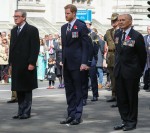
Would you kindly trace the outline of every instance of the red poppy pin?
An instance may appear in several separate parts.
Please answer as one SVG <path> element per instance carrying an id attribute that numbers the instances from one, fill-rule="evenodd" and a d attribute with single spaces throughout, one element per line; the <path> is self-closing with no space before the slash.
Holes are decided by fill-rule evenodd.
<path id="1" fill-rule="evenodd" d="M 77 27 L 78 26 L 74 25 L 74 29 L 77 29 Z"/>
<path id="2" fill-rule="evenodd" d="M 128 36 L 127 35 L 126 40 L 130 40 L 131 38 L 132 37 Z"/>

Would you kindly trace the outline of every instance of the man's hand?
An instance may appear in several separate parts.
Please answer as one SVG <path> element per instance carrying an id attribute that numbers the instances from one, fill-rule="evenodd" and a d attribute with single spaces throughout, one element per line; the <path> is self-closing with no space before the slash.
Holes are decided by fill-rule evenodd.
<path id="1" fill-rule="evenodd" d="M 60 62 L 59 65 L 63 66 L 62 62 Z"/>
<path id="2" fill-rule="evenodd" d="M 80 71 L 87 70 L 90 68 L 90 67 L 85 64 L 81 64 L 80 69 Z"/>
<path id="3" fill-rule="evenodd" d="M 85 70 L 89 70 L 90 68 L 88 65 Z"/>
<path id="4" fill-rule="evenodd" d="M 30 70 L 30 71 L 34 69 L 35 67 L 31 64 L 28 65 L 28 70 Z"/>

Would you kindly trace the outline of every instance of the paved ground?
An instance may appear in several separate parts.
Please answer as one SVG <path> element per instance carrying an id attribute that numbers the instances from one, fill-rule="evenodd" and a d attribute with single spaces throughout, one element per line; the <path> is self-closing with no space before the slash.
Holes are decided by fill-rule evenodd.
<path id="1" fill-rule="evenodd" d="M 124 131 L 114 131 L 113 126 L 121 122 L 119 114 L 117 108 L 110 108 L 111 103 L 106 103 L 106 99 L 110 96 L 111 92 L 103 89 L 99 91 L 100 98 L 99 96 L 99 101 L 93 103 L 90 101 L 91 97 L 91 92 L 89 92 L 89 96 L 88 105 L 84 107 L 83 117 L 83 121 L 80 125 L 76 126 L 64 125 L 60 125 L 59 122 L 61 120 L 66 116 L 66 107 L 67 107 L 65 99 L 65 93 L 64 89 L 58 89 L 50 90 L 46 89 L 48 82 L 44 81 L 39 83 L 39 88 L 33 91 L 33 96 L 32 117 L 27 120 L 13 120 L 11 117 L 16 114 L 17 110 L 17 103 L 9 104 L 5 102 L 10 99 L 11 92 L 10 91 L 10 85 L 0 85 L 0 133 L 121 133 Z M 129 131 L 129 133 L 150 133 L 150 93 L 141 90 L 139 93 L 139 121 L 136 129 L 132 131 Z"/>

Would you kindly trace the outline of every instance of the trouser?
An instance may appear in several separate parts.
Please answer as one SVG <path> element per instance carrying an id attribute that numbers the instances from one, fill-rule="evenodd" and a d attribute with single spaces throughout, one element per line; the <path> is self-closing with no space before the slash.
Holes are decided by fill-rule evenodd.
<path id="1" fill-rule="evenodd" d="M 11 100 L 17 100 L 17 92 L 16 91 L 12 91 Z"/>
<path id="2" fill-rule="evenodd" d="M 54 86 L 55 85 L 55 81 L 53 80 L 49 80 L 49 86 L 52 86 L 50 85 Z"/>
<path id="3" fill-rule="evenodd" d="M 32 91 L 17 91 L 18 103 L 18 115 L 26 115 L 30 116 L 32 103 Z"/>
<path id="4" fill-rule="evenodd" d="M 68 108 L 67 109 L 68 113 L 68 117 L 71 117 L 75 119 L 81 119 L 83 108 L 83 99 L 82 82 L 82 78 L 80 69 L 72 70 L 71 71 L 65 63 L 64 70 L 64 74 L 63 72 L 64 78 L 65 88 L 66 92 L 66 96 Z"/>
<path id="5" fill-rule="evenodd" d="M 132 125 L 136 126 L 138 113 L 138 96 L 139 84 L 140 78 L 138 79 L 139 78 L 131 79 L 126 79 L 121 76 L 123 75 L 119 75 L 116 79 L 117 97 L 117 102 L 119 110 L 120 115 L 122 120 L 126 123 L 129 124 L 134 124 Z"/>
<path id="6" fill-rule="evenodd" d="M 146 90 L 150 88 L 150 68 L 147 68 L 149 69 L 145 71 L 144 80 L 144 88 L 142 88 Z"/>
<path id="7" fill-rule="evenodd" d="M 99 97 L 98 91 L 98 87 L 97 74 L 97 70 L 96 66 L 91 66 L 89 72 L 90 77 L 91 81 L 92 90 L 93 94 L 93 97 Z"/>
<path id="8" fill-rule="evenodd" d="M 82 85 L 83 95 L 83 99 L 85 99 L 85 101 L 88 97 L 88 90 L 89 76 L 89 70 L 85 70 L 87 71 L 83 71 L 81 72 L 82 78 Z"/>
<path id="9" fill-rule="evenodd" d="M 102 67 L 98 67 L 97 69 L 98 73 L 98 77 L 99 81 L 98 79 L 98 84 L 101 84 L 102 86 L 103 82 L 103 74 L 104 76 L 103 72 L 103 68 Z"/>
<path id="10" fill-rule="evenodd" d="M 108 70 L 110 74 L 111 85 L 112 93 L 112 97 L 116 97 L 116 89 L 115 82 L 114 71 L 114 67 L 108 67 Z"/>

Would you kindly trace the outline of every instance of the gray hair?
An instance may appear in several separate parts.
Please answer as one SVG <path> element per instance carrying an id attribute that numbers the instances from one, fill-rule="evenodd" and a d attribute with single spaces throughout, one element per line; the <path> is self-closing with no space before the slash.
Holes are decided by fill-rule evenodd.
<path id="1" fill-rule="evenodd" d="M 21 9 L 17 9 L 17 10 L 14 11 L 17 12 L 21 12 L 23 18 L 24 16 L 26 19 L 27 15 L 26 11 L 25 11 Z"/>
<path id="2" fill-rule="evenodd" d="M 132 21 L 132 16 L 130 14 L 126 14 L 128 18 L 128 19 Z"/>
<path id="3" fill-rule="evenodd" d="M 118 15 L 121 16 L 125 15 L 128 19 L 132 21 L 133 20 L 131 15 L 129 14 L 122 14 Z"/>

